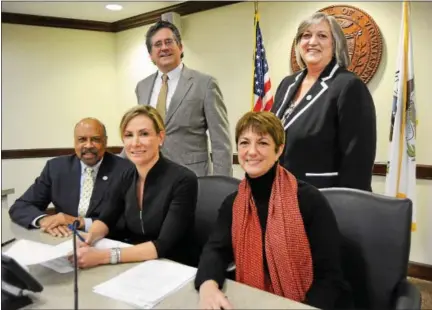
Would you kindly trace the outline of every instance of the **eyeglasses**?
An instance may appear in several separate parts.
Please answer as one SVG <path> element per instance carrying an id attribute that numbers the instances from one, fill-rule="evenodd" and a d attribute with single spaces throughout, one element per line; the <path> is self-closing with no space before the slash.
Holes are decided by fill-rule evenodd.
<path id="1" fill-rule="evenodd" d="M 170 38 L 169 39 L 165 39 L 164 41 L 161 40 L 154 43 L 153 46 L 154 47 L 158 49 L 162 48 L 163 44 L 165 44 L 165 46 L 170 47 L 174 44 L 175 40 Z"/>

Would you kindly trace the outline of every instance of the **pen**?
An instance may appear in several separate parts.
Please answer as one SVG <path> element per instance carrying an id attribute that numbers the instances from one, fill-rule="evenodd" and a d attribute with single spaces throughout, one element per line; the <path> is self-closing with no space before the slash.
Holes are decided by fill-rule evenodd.
<path id="1" fill-rule="evenodd" d="M 85 243 L 86 242 L 85 240 L 78 232 L 73 226 L 74 225 L 70 224 L 69 223 L 68 228 L 71 230 L 76 233 L 76 234 L 81 241 Z"/>
<path id="2" fill-rule="evenodd" d="M 15 238 L 13 238 L 9 240 L 2 243 L 1 242 L 1 247 L 8 245 L 8 244 L 13 242 L 17 239 Z"/>

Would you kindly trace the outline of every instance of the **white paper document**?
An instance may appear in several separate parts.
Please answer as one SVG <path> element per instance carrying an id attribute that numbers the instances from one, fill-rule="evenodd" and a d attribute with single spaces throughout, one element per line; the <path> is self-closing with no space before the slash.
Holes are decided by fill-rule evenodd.
<path id="1" fill-rule="evenodd" d="M 107 249 L 119 247 L 121 248 L 133 246 L 130 244 L 105 238 L 96 242 L 93 246 L 94 248 L 99 249 Z M 73 252 L 73 239 L 70 239 L 55 246 L 59 251 L 69 253 Z"/>
<path id="2" fill-rule="evenodd" d="M 62 257 L 43 263 L 41 263 L 41 265 L 51 269 L 59 273 L 67 273 L 72 272 L 74 271 L 73 266 L 66 257 Z"/>
<path id="3" fill-rule="evenodd" d="M 73 252 L 73 239 L 71 238 L 55 246 L 23 239 L 19 240 L 7 251 L 4 254 L 14 259 L 22 265 L 26 266 L 40 264 L 57 272 L 62 273 L 73 272 L 73 267 L 66 257 Z M 117 247 L 128 247 L 133 245 L 109 239 L 102 239 L 95 243 L 94 247 L 98 249 L 105 249 Z"/>
<path id="4" fill-rule="evenodd" d="M 94 287 L 93 292 L 145 309 L 151 309 L 166 297 L 182 287 L 194 278 L 197 270 L 196 268 L 191 267 L 174 262 L 162 260 L 153 260 L 144 262 L 105 282 Z"/>
<path id="5" fill-rule="evenodd" d="M 56 247 L 46 244 L 23 239 L 16 242 L 8 251 L 4 252 L 4 254 L 14 259 L 21 264 L 26 266 L 44 263 L 67 255 L 67 252 L 62 251 L 62 249 L 57 249 Z"/>
<path id="6" fill-rule="evenodd" d="M 119 247 L 121 248 L 130 247 L 134 245 L 110 239 L 106 238 L 105 238 L 98 241 L 94 244 L 94 247 L 98 249 L 107 249 Z"/>
<path id="7" fill-rule="evenodd" d="M 66 257 L 60 257 L 60 258 L 46 262 L 47 263 L 42 263 L 42 265 L 55 271 L 59 273 L 64 273 L 73 272 L 73 266 Z M 132 246 L 132 245 L 118 241 L 113 240 L 109 239 L 101 239 L 94 244 L 94 247 L 98 249 L 106 249 L 118 247 L 128 247 Z M 73 239 L 71 239 L 66 241 L 55 246 L 55 247 L 59 252 L 68 254 L 73 252 Z"/>

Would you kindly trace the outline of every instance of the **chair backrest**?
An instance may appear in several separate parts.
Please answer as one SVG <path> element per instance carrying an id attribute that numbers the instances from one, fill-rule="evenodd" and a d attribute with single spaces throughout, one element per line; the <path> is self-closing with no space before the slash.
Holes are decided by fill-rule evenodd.
<path id="1" fill-rule="evenodd" d="M 241 180 L 232 177 L 224 176 L 206 176 L 198 178 L 198 196 L 195 217 L 195 236 L 196 240 L 200 246 L 204 246 L 208 238 L 214 227 L 218 215 L 218 211 L 222 203 L 227 196 L 238 190 L 238 186 Z"/>
<path id="2" fill-rule="evenodd" d="M 342 258 L 342 265 L 345 277 L 352 287 L 355 307 L 365 309 L 387 309 L 392 307 L 396 287 L 401 280 L 406 278 L 409 258 L 411 230 L 412 202 L 408 199 L 399 199 L 359 190 L 343 188 L 329 188 L 320 190 L 328 200 L 335 215 L 343 239 Z"/>
<path id="3" fill-rule="evenodd" d="M 195 223 L 189 246 L 190 251 L 192 256 L 194 256 L 193 265 L 197 264 L 202 250 L 212 231 L 216 222 L 219 208 L 226 197 L 237 190 L 240 180 L 232 177 L 224 176 L 204 176 L 202 177 L 198 177 L 198 193 L 197 204 L 195 214 Z"/>

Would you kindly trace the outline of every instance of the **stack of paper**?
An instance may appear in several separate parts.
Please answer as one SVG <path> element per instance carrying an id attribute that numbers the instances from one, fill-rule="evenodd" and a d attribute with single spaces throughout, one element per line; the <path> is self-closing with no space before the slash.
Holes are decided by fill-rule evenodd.
<path id="1" fill-rule="evenodd" d="M 196 268 L 169 261 L 161 260 L 150 260 L 142 263 L 113 278 L 108 281 L 98 285 L 93 288 L 94 292 L 145 309 L 152 308 L 166 297 L 182 287 L 187 283 L 193 279 L 196 273 Z"/>
<path id="2" fill-rule="evenodd" d="M 73 252 L 73 238 L 57 245 L 55 248 L 60 253 L 65 253 L 65 256 L 49 261 L 45 263 L 42 263 L 42 265 L 55 271 L 59 273 L 67 273 L 73 271 L 73 267 L 69 261 L 66 256 L 67 255 Z M 94 247 L 98 249 L 106 249 L 118 247 L 129 247 L 133 245 L 109 239 L 101 239 L 94 244 Z"/>
<path id="3" fill-rule="evenodd" d="M 105 238 L 98 241 L 93 245 L 94 248 L 99 249 L 107 249 L 119 247 L 123 248 L 124 247 L 129 247 L 133 245 L 114 240 Z M 73 239 L 60 243 L 54 247 L 59 251 L 67 254 L 73 252 Z"/>
<path id="4" fill-rule="evenodd" d="M 4 254 L 14 259 L 22 265 L 26 266 L 40 264 L 57 272 L 62 273 L 73 272 L 73 267 L 66 257 L 73 252 L 73 239 L 70 239 L 55 246 L 23 239 L 18 241 L 7 251 Z M 98 249 L 105 249 L 117 247 L 129 247 L 133 245 L 109 239 L 102 239 L 95 243 L 94 247 Z"/>
<path id="5" fill-rule="evenodd" d="M 21 264 L 26 266 L 31 265 L 39 264 L 62 257 L 66 256 L 67 252 L 50 245 L 32 241 L 23 239 L 18 241 L 7 251 L 4 254 L 14 259 Z"/>

